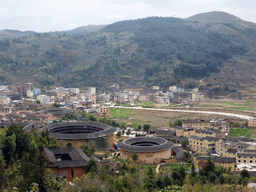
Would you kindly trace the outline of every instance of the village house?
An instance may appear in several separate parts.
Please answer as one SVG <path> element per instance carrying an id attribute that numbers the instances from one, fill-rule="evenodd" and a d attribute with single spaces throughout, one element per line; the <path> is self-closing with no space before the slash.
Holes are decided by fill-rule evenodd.
<path id="1" fill-rule="evenodd" d="M 102 115 L 109 115 L 109 107 L 107 106 L 102 106 L 102 104 L 99 108 L 99 114 Z"/>
<path id="2" fill-rule="evenodd" d="M 219 166 L 219 167 L 221 166 L 225 168 L 232 170 L 230 171 L 235 171 L 236 162 L 236 158 L 222 157 L 215 156 L 211 156 L 210 159 L 215 165 L 216 167 Z M 199 168 L 205 165 L 206 165 L 206 163 L 209 158 L 209 156 L 197 156 L 193 158 L 193 162 L 194 162 L 196 168 Z"/>
<path id="3" fill-rule="evenodd" d="M 60 176 L 65 178 L 69 181 L 73 181 L 72 180 L 85 174 L 86 166 L 90 159 L 89 158 L 83 151 L 82 149 L 76 148 L 62 148 L 54 149 L 44 148 L 44 152 L 49 160 L 50 162 L 50 168 L 53 173 L 56 173 L 56 177 Z"/>
<path id="4" fill-rule="evenodd" d="M 252 127 L 252 128 L 256 127 L 256 118 L 252 118 L 248 120 L 248 127 Z"/>

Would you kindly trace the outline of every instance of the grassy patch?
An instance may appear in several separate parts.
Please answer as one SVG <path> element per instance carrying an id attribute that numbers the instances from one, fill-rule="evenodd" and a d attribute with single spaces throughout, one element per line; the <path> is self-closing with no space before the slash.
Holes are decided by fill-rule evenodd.
<path id="1" fill-rule="evenodd" d="M 141 168 L 143 171 L 147 171 L 150 166 L 156 174 L 156 169 L 157 165 L 142 165 Z"/>
<path id="2" fill-rule="evenodd" d="M 136 105 L 139 106 L 143 107 L 144 108 L 151 108 L 155 107 L 154 103 L 152 102 L 142 102 L 144 103 L 140 102 L 136 102 Z"/>
<path id="3" fill-rule="evenodd" d="M 122 104 L 116 103 L 115 106 L 118 106 L 129 107 L 132 105 L 130 104 Z"/>
<path id="4" fill-rule="evenodd" d="M 182 166 L 182 168 L 183 166 L 185 170 L 190 170 L 191 165 L 189 164 L 182 164 L 184 165 L 176 164 L 170 164 L 172 165 L 168 165 L 168 168 L 172 171 L 175 169 L 177 169 Z"/>
<path id="5" fill-rule="evenodd" d="M 223 102 L 221 103 L 235 106 L 244 106 L 245 107 L 250 105 L 250 101 L 246 101 L 244 104 L 240 104 L 232 102 Z"/>
<path id="6" fill-rule="evenodd" d="M 233 128 L 231 129 L 230 130 L 229 137 L 236 137 L 243 136 L 248 138 L 252 138 L 251 137 L 254 132 L 253 130 L 245 128 Z"/>
<path id="7" fill-rule="evenodd" d="M 110 115 L 114 118 L 128 118 L 133 115 L 134 110 L 130 109 L 124 109 L 114 108 L 110 108 L 109 111 Z"/>
<path id="8" fill-rule="evenodd" d="M 8 128 L 0 128 L 0 136 L 5 134 L 7 129 Z"/>
<path id="9" fill-rule="evenodd" d="M 222 105 L 218 105 L 216 106 L 226 109 L 230 110 L 228 109 L 239 110 L 246 110 L 251 108 L 249 106 L 245 107 L 247 106 L 242 106 L 245 104 L 241 104 L 241 105 L 241 107 L 226 107 Z M 234 103 L 232 102 L 227 102 L 230 103 Z M 240 104 L 236 104 L 239 106 Z"/>

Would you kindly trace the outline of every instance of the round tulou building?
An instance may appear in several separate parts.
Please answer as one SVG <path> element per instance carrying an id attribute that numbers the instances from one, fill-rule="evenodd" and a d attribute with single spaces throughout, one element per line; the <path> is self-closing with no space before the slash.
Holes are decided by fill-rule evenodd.
<path id="1" fill-rule="evenodd" d="M 105 147 L 113 146 L 114 140 L 114 133 L 116 130 L 116 128 L 106 124 L 95 122 L 63 122 L 61 123 L 54 123 L 44 127 L 39 131 L 44 131 L 48 130 L 50 134 L 51 135 L 59 141 L 61 147 L 66 147 L 67 143 L 71 142 L 73 147 L 77 147 L 77 148 L 84 144 L 88 143 L 91 140 L 95 141 L 97 147 L 107 148 Z"/>
<path id="2" fill-rule="evenodd" d="M 137 137 L 135 138 L 127 139 L 118 143 L 117 146 L 119 148 L 120 152 L 120 158 L 123 159 L 128 159 L 132 160 L 132 156 L 135 151 L 138 155 L 138 160 L 141 161 L 146 164 L 155 164 L 160 163 L 165 160 L 170 159 L 172 155 L 171 148 L 173 145 L 173 143 L 166 140 L 162 138 L 156 137 Z"/>

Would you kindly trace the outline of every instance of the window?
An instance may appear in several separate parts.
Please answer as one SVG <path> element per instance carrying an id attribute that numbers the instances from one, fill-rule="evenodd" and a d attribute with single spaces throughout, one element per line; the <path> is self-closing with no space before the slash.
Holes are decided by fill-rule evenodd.
<path id="1" fill-rule="evenodd" d="M 254 157 L 249 157 L 252 159 Z"/>
<path id="2" fill-rule="evenodd" d="M 238 156 L 238 158 L 241 158 L 241 156 Z"/>
<path id="3" fill-rule="evenodd" d="M 241 160 L 238 160 L 238 162 L 241 162 Z"/>
<path id="4" fill-rule="evenodd" d="M 246 160 L 244 160 L 244 163 L 246 163 Z"/>
<path id="5" fill-rule="evenodd" d="M 251 163 L 254 161 L 250 160 L 250 164 Z"/>

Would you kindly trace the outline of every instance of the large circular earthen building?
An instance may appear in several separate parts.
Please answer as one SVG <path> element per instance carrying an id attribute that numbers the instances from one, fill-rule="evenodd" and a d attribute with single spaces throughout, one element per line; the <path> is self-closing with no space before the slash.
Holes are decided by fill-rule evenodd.
<path id="1" fill-rule="evenodd" d="M 51 135 L 58 140 L 62 148 L 63 147 L 69 142 L 71 142 L 73 147 L 79 147 L 84 144 L 88 143 L 91 139 L 92 140 L 96 141 L 99 146 L 102 142 L 102 144 L 106 145 L 105 141 L 107 141 L 109 146 L 113 146 L 114 140 L 114 133 L 116 130 L 116 128 L 106 124 L 95 122 L 64 122 L 60 123 L 57 123 L 51 124 L 40 129 L 40 131 L 44 131 L 48 130 Z"/>
<path id="2" fill-rule="evenodd" d="M 166 140 L 162 138 L 156 137 L 137 137 L 135 138 L 127 139 L 118 143 L 117 146 L 120 150 L 120 158 L 123 159 L 128 159 L 132 160 L 132 155 L 135 151 L 138 155 L 138 160 L 141 161 L 146 164 L 153 164 L 160 163 L 160 162 L 171 158 L 171 148 L 173 145 L 173 143 Z"/>

